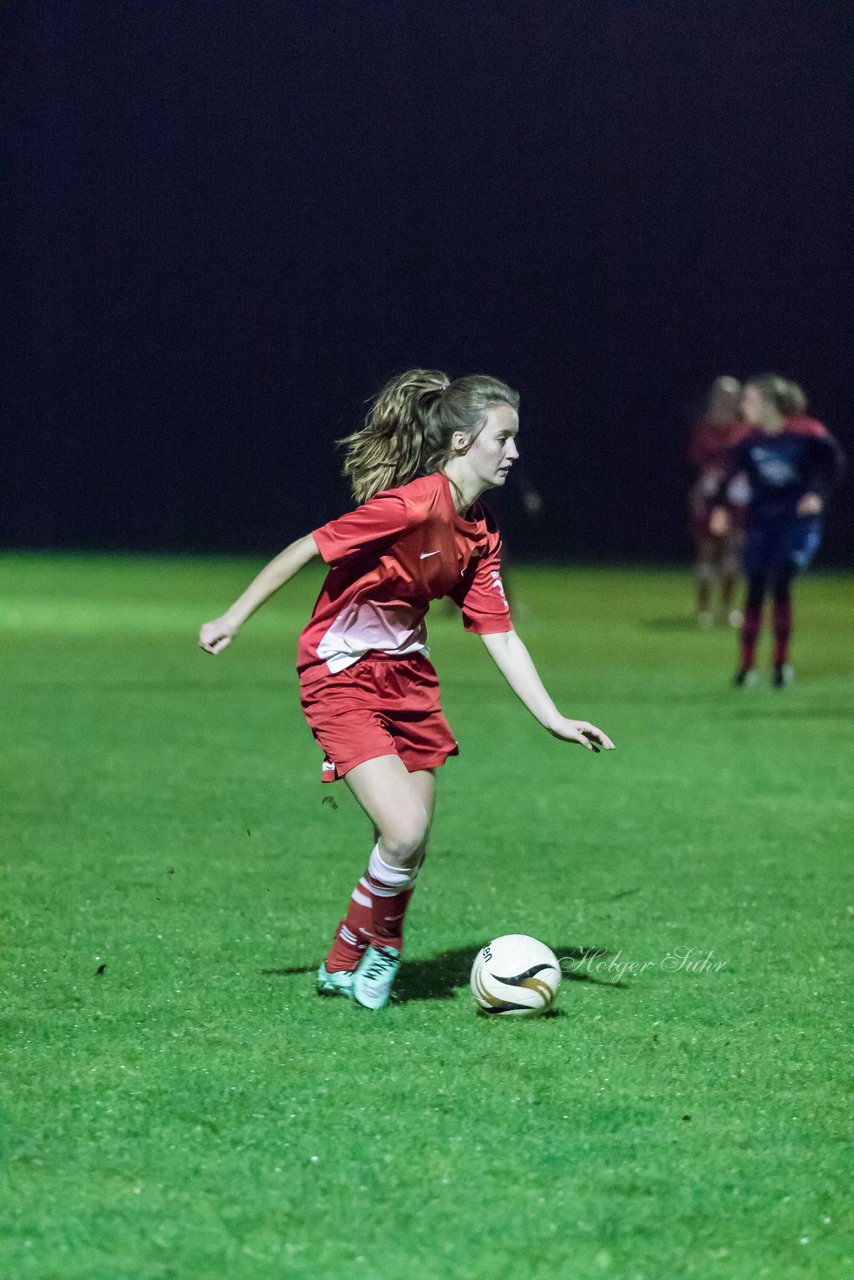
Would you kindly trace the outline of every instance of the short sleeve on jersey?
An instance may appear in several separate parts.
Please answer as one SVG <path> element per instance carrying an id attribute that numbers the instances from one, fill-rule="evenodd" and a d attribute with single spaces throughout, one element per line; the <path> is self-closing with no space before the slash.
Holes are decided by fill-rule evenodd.
<path id="1" fill-rule="evenodd" d="M 490 541 L 490 548 L 484 556 L 472 564 L 459 584 L 449 594 L 461 609 L 465 629 L 482 635 L 510 632 L 513 626 L 500 573 L 501 539 L 496 535 Z"/>
<path id="2" fill-rule="evenodd" d="M 376 547 L 379 543 L 399 537 L 409 526 L 409 514 L 407 503 L 399 492 L 389 491 L 378 494 L 357 508 L 313 531 L 312 535 L 322 558 L 328 565 L 336 565 Z"/>

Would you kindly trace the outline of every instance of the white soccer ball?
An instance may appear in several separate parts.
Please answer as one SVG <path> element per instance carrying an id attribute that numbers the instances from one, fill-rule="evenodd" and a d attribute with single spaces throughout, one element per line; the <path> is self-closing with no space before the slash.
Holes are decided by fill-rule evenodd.
<path id="1" fill-rule="evenodd" d="M 480 950 L 475 959 L 471 973 L 471 988 L 479 1010 L 491 1015 L 530 1016 L 541 1013 L 553 1006 L 561 981 L 561 970 L 557 957 L 545 944 L 528 935 L 512 934 L 499 937 Z"/>

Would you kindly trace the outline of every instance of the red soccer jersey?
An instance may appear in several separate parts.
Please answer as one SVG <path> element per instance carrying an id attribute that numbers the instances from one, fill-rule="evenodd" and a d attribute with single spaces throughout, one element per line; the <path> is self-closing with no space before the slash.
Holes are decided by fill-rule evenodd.
<path id="1" fill-rule="evenodd" d="M 815 419 L 802 414 L 787 417 L 784 426 L 785 430 L 801 435 L 827 440 L 831 439 L 830 434 L 824 424 Z"/>
<path id="2" fill-rule="evenodd" d="M 299 640 L 297 667 L 303 682 L 346 669 L 370 651 L 397 655 L 427 653 L 426 615 L 431 600 L 449 596 L 461 607 L 465 629 L 481 634 L 502 633 L 513 629 L 500 575 L 501 539 L 492 517 L 482 505 L 476 502 L 465 518 L 455 510 L 449 479 L 437 473 L 380 493 L 361 506 L 312 532 L 322 558 L 330 567 L 309 622 Z"/>
<path id="3" fill-rule="evenodd" d="M 722 423 L 714 423 L 702 420 L 695 424 L 692 430 L 688 448 L 689 464 L 701 473 L 722 469 L 725 464 L 727 452 L 744 433 L 744 424 L 737 421 Z"/>

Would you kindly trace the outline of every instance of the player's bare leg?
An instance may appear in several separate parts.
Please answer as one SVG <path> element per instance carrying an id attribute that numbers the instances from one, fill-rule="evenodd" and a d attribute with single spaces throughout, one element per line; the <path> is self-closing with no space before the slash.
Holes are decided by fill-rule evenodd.
<path id="1" fill-rule="evenodd" d="M 358 969 L 357 984 L 341 994 L 355 994 L 357 1001 L 375 1009 L 384 1006 L 399 966 L 403 943 L 403 921 L 426 850 L 435 802 L 435 778 L 432 769 L 409 773 L 399 757 L 390 755 L 367 761 L 349 772 L 345 781 L 373 824 L 376 842 L 366 870 L 353 891 L 346 918 L 339 923 L 330 953 L 318 976 L 318 989 L 323 990 L 326 977 L 337 974 L 331 981 L 348 985 L 348 978 Z"/>
<path id="2" fill-rule="evenodd" d="M 697 540 L 694 574 L 696 595 L 696 618 L 698 626 L 706 630 L 713 625 L 714 618 L 712 607 L 712 593 L 717 577 L 715 563 L 715 540 L 708 535 Z"/>
<path id="3" fill-rule="evenodd" d="M 433 769 L 409 772 L 398 755 L 388 755 L 367 761 L 348 772 L 345 782 L 374 825 L 382 858 L 391 866 L 399 868 L 413 868 L 419 865 L 426 847 L 435 804 L 435 777 Z"/>
<path id="4" fill-rule="evenodd" d="M 353 997 L 363 1008 L 380 1009 L 387 1003 L 400 965 L 403 942 L 403 919 L 414 889 L 417 873 L 425 854 L 434 804 L 435 786 L 432 771 L 408 772 L 397 757 L 384 757 L 352 770 L 347 779 L 352 791 L 372 820 L 379 837 L 370 859 L 367 876 L 360 881 L 360 888 L 367 889 L 372 900 L 372 930 L 371 941 L 354 975 Z"/>
<path id="5" fill-rule="evenodd" d="M 739 542 L 736 536 L 730 534 L 727 539 L 727 545 L 721 563 L 721 607 L 723 616 L 731 627 L 740 628 L 743 622 L 743 611 L 733 604 L 735 589 L 740 575 L 739 552 Z"/>

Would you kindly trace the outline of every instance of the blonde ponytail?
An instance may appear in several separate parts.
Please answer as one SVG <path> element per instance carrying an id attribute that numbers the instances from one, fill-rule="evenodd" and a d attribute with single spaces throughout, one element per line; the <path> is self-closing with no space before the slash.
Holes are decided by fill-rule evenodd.
<path id="1" fill-rule="evenodd" d="M 337 443 L 345 447 L 343 474 L 349 478 L 355 500 L 361 504 L 382 490 L 403 485 L 416 478 L 439 470 L 453 453 L 451 441 L 455 431 L 469 436 L 465 451 L 484 424 L 488 408 L 504 402 L 518 408 L 519 395 L 497 379 L 477 374 L 451 381 L 445 373 L 435 370 L 413 369 L 391 380 L 376 397 L 361 429 Z"/>

